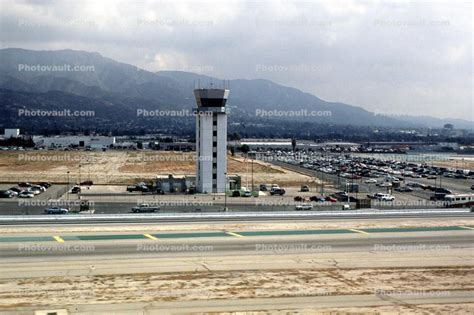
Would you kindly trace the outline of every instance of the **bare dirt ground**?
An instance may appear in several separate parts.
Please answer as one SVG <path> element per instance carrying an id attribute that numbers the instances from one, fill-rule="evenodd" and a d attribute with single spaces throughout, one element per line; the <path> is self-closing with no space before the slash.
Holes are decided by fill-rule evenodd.
<path id="1" fill-rule="evenodd" d="M 401 268 L 356 268 L 320 269 L 242 270 L 204 272 L 148 273 L 78 276 L 59 276 L 18 279 L 3 279 L 0 283 L 0 309 L 6 310 L 24 306 L 68 305 L 74 300 L 74 304 L 111 304 L 132 302 L 186 301 L 199 300 L 319 296 L 368 295 L 400 294 L 445 296 L 456 290 L 474 290 L 474 266 L 457 266 L 451 267 Z"/>
<path id="2" fill-rule="evenodd" d="M 97 184 L 131 184 L 141 181 L 148 181 L 153 179 L 158 175 L 174 174 L 175 176 L 195 174 L 196 157 L 194 152 L 143 151 L 144 152 L 128 151 L 88 152 L 84 151 L 10 151 L 8 152 L 0 152 L 0 178 L 2 182 L 40 181 L 63 182 L 75 182 L 90 180 Z M 262 183 L 275 183 L 285 186 L 295 186 L 312 182 L 312 178 L 298 173 L 283 169 L 261 161 L 253 161 L 253 177 L 255 185 Z M 228 175 L 235 174 L 242 176 L 242 185 L 251 184 L 252 166 L 251 161 L 228 155 Z"/>

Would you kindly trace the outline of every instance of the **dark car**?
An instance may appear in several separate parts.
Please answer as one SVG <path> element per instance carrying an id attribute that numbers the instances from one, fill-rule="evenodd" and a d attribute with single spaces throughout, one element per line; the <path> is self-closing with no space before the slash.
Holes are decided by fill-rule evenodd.
<path id="1" fill-rule="evenodd" d="M 310 201 L 319 202 L 324 202 L 326 201 L 325 198 L 318 196 L 311 196 L 310 199 Z"/>
<path id="2" fill-rule="evenodd" d="M 71 193 L 73 194 L 77 194 L 81 192 L 81 188 L 78 186 L 74 186 L 73 188 L 72 186 Z"/>
<path id="3" fill-rule="evenodd" d="M 44 186 L 42 187 L 48 188 L 52 186 L 53 185 L 47 182 L 42 182 L 38 184 L 42 186 Z"/>
<path id="4" fill-rule="evenodd" d="M 448 189 L 440 187 L 438 188 L 436 188 L 434 189 L 435 193 L 444 194 L 452 194 L 452 191 Z"/>
<path id="5" fill-rule="evenodd" d="M 22 182 L 17 185 L 20 187 L 25 187 L 25 188 L 33 186 L 29 183 L 27 182 Z"/>
<path id="6" fill-rule="evenodd" d="M 395 190 L 399 192 L 412 192 L 413 190 L 413 189 L 407 186 L 403 186 L 405 187 L 397 187 Z"/>
<path id="7" fill-rule="evenodd" d="M 10 190 L 15 192 L 19 194 L 20 193 L 25 189 L 21 189 L 17 187 L 13 187 L 8 190 Z"/>
<path id="8" fill-rule="evenodd" d="M 1 191 L 0 192 L 0 198 L 10 198 L 14 197 L 12 193 L 8 191 L 3 190 Z"/>
<path id="9" fill-rule="evenodd" d="M 240 197 L 240 191 L 238 190 L 234 190 L 232 193 L 232 197 Z"/>

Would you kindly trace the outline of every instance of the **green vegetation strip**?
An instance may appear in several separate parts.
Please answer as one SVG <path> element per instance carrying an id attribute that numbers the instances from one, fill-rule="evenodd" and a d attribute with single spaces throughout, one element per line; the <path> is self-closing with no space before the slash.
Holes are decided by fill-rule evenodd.
<path id="1" fill-rule="evenodd" d="M 227 237 L 231 236 L 223 232 L 195 232 L 193 233 L 177 233 L 157 234 L 150 234 L 153 236 L 159 239 L 170 238 L 188 238 L 209 237 Z"/>
<path id="2" fill-rule="evenodd" d="M 428 232 L 435 231 L 433 232 L 440 231 L 454 231 L 467 230 L 464 228 L 462 228 L 458 226 L 446 226 L 442 227 L 424 227 L 402 228 L 375 228 L 359 229 L 359 230 L 370 233 L 380 233 L 401 232 Z"/>
<path id="3" fill-rule="evenodd" d="M 243 236 L 268 236 L 289 235 L 307 235 L 330 234 L 339 234 L 352 233 L 356 233 L 356 232 L 344 229 L 339 229 L 337 230 L 287 230 L 265 231 L 258 231 L 240 232 L 236 232 L 239 234 Z"/>
<path id="4" fill-rule="evenodd" d="M 235 232 L 240 235 L 245 236 L 281 236 L 304 235 L 339 234 L 357 234 L 358 232 L 347 229 L 328 229 L 326 230 L 286 230 L 264 231 L 251 231 Z M 426 232 L 449 231 L 469 231 L 459 226 L 445 226 L 443 227 L 424 227 L 402 228 L 366 228 L 357 230 L 369 233 L 386 233 L 409 232 Z M 136 239 L 149 240 L 142 234 L 117 234 L 115 235 L 107 234 L 101 235 L 90 235 L 68 236 L 59 236 L 65 241 L 89 241 L 112 240 L 129 240 Z M 224 232 L 192 232 L 188 233 L 176 233 L 150 234 L 158 239 L 193 238 L 220 237 L 234 237 Z M 30 242 L 57 241 L 51 236 L 29 236 L 25 237 L 0 237 L 0 242 Z"/>
<path id="5" fill-rule="evenodd" d="M 0 238 L 0 242 L 34 242 L 51 241 L 55 241 L 55 239 L 51 236 L 52 237 L 42 236 L 34 237 L 36 236 L 32 236 L 30 237 L 2 237 Z"/>

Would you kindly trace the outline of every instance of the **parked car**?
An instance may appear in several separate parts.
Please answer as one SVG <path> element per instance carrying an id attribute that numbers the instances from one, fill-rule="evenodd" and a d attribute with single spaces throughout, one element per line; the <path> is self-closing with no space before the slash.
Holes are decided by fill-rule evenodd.
<path id="1" fill-rule="evenodd" d="M 77 194 L 81 192 L 81 190 L 80 186 L 73 186 L 70 191 L 70 193 L 75 194 Z"/>
<path id="2" fill-rule="evenodd" d="M 252 194 L 249 190 L 245 190 L 242 194 L 242 197 L 251 197 L 252 195 Z"/>
<path id="3" fill-rule="evenodd" d="M 412 192 L 413 190 L 413 189 L 407 186 L 403 186 L 405 187 L 399 187 L 395 188 L 396 191 L 401 192 Z"/>
<path id="4" fill-rule="evenodd" d="M 439 188 L 435 188 L 434 191 L 436 193 L 452 194 L 452 191 L 448 189 L 440 187 Z"/>
<path id="5" fill-rule="evenodd" d="M 286 191 L 284 189 L 280 188 L 272 187 L 271 191 L 270 192 L 271 195 L 284 195 Z"/>
<path id="6" fill-rule="evenodd" d="M 376 194 L 376 199 L 378 199 L 380 201 L 394 201 L 395 199 L 395 197 L 388 194 L 385 194 L 380 193 Z"/>
<path id="7" fill-rule="evenodd" d="M 11 191 L 6 190 L 2 190 L 1 192 L 0 190 L 0 198 L 10 198 L 14 197 L 14 196 Z"/>
<path id="8" fill-rule="evenodd" d="M 52 207 L 44 210 L 45 213 L 50 214 L 67 214 L 69 212 L 68 209 L 56 207 Z"/>
<path id="9" fill-rule="evenodd" d="M 333 202 L 337 202 L 337 199 L 333 197 L 329 196 L 326 196 L 325 199 L 326 201 Z"/>
<path id="10" fill-rule="evenodd" d="M 311 204 L 300 204 L 295 206 L 295 210 L 311 210 L 313 207 L 313 205 Z"/>
<path id="11" fill-rule="evenodd" d="M 260 184 L 259 189 L 261 191 L 268 191 L 268 187 L 267 184 Z"/>
<path id="12" fill-rule="evenodd" d="M 152 206 L 148 204 L 140 204 L 140 205 L 133 207 L 132 208 L 132 212 L 137 213 L 153 212 L 161 210 L 160 209 L 160 207 L 154 206 Z"/>
<path id="13" fill-rule="evenodd" d="M 38 185 L 33 185 L 29 188 L 32 189 L 38 189 L 42 192 L 46 191 L 46 188 L 44 186 Z"/>
<path id="14" fill-rule="evenodd" d="M 319 202 L 324 202 L 326 201 L 324 197 L 316 196 L 311 196 L 310 199 L 310 201 Z"/>
<path id="15" fill-rule="evenodd" d="M 52 186 L 53 185 L 47 182 L 42 182 L 38 184 L 42 186 L 44 186 L 42 187 L 48 188 Z"/>
<path id="16" fill-rule="evenodd" d="M 31 186 L 31 184 L 27 182 L 22 182 L 17 185 L 20 187 L 24 187 L 26 188 Z"/>
<path id="17" fill-rule="evenodd" d="M 300 191 L 303 192 L 309 192 L 309 186 L 305 185 L 304 185 L 302 187 L 301 185 Z"/>
<path id="18" fill-rule="evenodd" d="M 234 190 L 232 193 L 232 197 L 240 197 L 240 191 L 238 190 Z"/>
<path id="19" fill-rule="evenodd" d="M 24 191 L 22 192 L 17 196 L 20 198 L 34 198 L 35 195 L 32 193 L 28 191 Z"/>
<path id="20" fill-rule="evenodd" d="M 368 184 L 376 184 L 377 182 L 377 180 L 375 179 L 369 179 L 365 180 L 365 183 Z"/>
<path id="21" fill-rule="evenodd" d="M 7 190 L 13 191 L 18 193 L 18 194 L 24 191 L 25 190 L 20 188 L 14 187 L 11 188 Z"/>
<path id="22" fill-rule="evenodd" d="M 26 190 L 26 191 L 33 194 L 33 195 L 37 195 L 41 193 L 42 192 L 39 188 L 35 188 L 31 187 Z"/>

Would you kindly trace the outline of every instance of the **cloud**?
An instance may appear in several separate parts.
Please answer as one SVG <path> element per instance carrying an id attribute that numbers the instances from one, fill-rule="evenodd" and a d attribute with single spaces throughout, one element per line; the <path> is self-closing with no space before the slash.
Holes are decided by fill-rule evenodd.
<path id="1" fill-rule="evenodd" d="M 401 114 L 428 114 L 440 117 L 472 118 L 472 4 L 468 2 L 454 2 L 438 3 L 399 1 L 395 2 L 341 1 L 316 2 L 283 0 L 277 1 L 147 1 L 25 1 L 3 0 L 1 18 L 2 47 L 17 47 L 33 49 L 59 49 L 68 48 L 99 52 L 105 56 L 153 71 L 178 69 L 199 72 L 224 78 L 265 78 L 309 92 L 329 101 L 339 101 L 361 106 L 369 110 Z"/>

